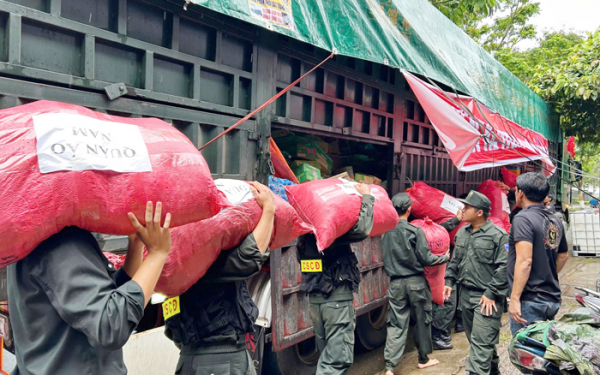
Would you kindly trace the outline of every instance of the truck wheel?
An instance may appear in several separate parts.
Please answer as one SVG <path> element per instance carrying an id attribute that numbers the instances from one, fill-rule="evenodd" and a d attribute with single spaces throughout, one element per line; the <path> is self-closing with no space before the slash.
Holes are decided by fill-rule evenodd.
<path id="1" fill-rule="evenodd" d="M 297 344 L 281 351 L 277 352 L 272 352 L 272 344 L 266 344 L 264 349 L 263 366 L 262 374 L 267 375 L 315 375 L 319 356 L 319 352 L 317 351 L 314 336 Z"/>
<path id="2" fill-rule="evenodd" d="M 385 343 L 387 331 L 386 332 L 387 314 L 388 309 L 387 304 L 357 317 L 356 331 L 355 331 L 357 339 L 358 348 L 364 351 L 370 351 L 379 347 Z"/>

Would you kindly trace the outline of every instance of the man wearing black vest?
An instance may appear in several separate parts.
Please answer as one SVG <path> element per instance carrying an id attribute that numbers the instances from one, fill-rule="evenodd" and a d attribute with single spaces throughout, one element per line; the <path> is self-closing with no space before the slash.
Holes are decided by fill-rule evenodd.
<path id="1" fill-rule="evenodd" d="M 249 333 L 254 333 L 254 324 L 258 316 L 258 310 L 249 293 L 246 280 L 258 273 L 268 257 L 268 248 L 273 230 L 275 206 L 273 196 L 269 188 L 256 182 L 251 182 L 251 189 L 257 202 L 263 210 L 260 220 L 253 232 L 237 247 L 223 251 L 204 276 L 188 290 L 178 297 L 179 312 L 167 317 L 165 333 L 181 350 L 175 374 L 208 374 L 257 375 L 247 349 L 245 337 Z"/>
<path id="2" fill-rule="evenodd" d="M 358 261 L 350 246 L 351 243 L 359 242 L 367 238 L 373 226 L 373 207 L 375 199 L 370 193 L 369 186 L 360 183 L 355 189 L 363 196 L 358 220 L 351 230 L 339 238 L 328 248 L 320 253 L 317 248 L 315 235 L 309 234 L 299 237 L 297 248 L 300 262 L 322 262 L 322 272 L 302 272 L 301 290 L 309 294 L 311 319 L 313 323 L 317 346 L 320 356 L 317 368 L 317 375 L 344 375 L 353 363 L 355 316 L 353 305 L 353 291 L 357 291 L 360 280 L 360 273 L 357 266 Z"/>

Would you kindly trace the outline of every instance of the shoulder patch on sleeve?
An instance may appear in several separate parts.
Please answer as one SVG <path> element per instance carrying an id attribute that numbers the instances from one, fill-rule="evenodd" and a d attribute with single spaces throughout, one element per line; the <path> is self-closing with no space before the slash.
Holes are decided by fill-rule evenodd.
<path id="1" fill-rule="evenodd" d="M 504 245 L 507 252 L 509 251 L 509 243 L 507 243 Z"/>

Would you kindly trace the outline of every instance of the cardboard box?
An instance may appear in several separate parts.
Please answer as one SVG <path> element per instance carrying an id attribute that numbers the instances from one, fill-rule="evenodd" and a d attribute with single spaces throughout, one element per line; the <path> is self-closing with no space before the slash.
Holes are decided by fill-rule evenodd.
<path id="1" fill-rule="evenodd" d="M 307 164 L 312 166 L 315 168 L 320 168 L 320 166 L 319 162 L 315 160 L 313 161 L 299 160 L 295 160 L 297 161 L 293 161 L 290 165 L 290 168 L 293 170 L 303 165 L 303 164 Z"/>
<path id="2" fill-rule="evenodd" d="M 350 178 L 347 172 L 343 172 L 343 173 L 335 175 L 330 177 L 330 179 L 344 179 L 350 181 L 355 181 L 351 178 Z"/>
<path id="3" fill-rule="evenodd" d="M 352 166 L 345 166 L 347 167 L 340 168 L 335 171 L 336 174 L 347 173 L 350 178 L 354 179 L 354 171 Z"/>
<path id="4" fill-rule="evenodd" d="M 295 169 L 293 171 L 300 183 L 308 181 L 313 181 L 322 179 L 321 172 L 319 169 L 312 166 L 308 164 L 304 163 Z"/>
<path id="5" fill-rule="evenodd" d="M 360 173 L 355 173 L 354 176 L 355 181 L 363 183 L 368 184 L 380 185 L 382 181 L 378 178 L 374 176 L 362 174 Z"/>
<path id="6" fill-rule="evenodd" d="M 320 168 L 324 173 L 331 174 L 331 173 L 333 169 L 333 162 L 332 160 L 327 153 L 322 150 L 318 145 L 317 148 L 317 159 L 316 159 L 319 163 L 320 164 Z"/>
<path id="7" fill-rule="evenodd" d="M 322 173 L 330 175 L 333 169 L 333 163 L 331 159 L 327 154 L 323 153 L 317 145 L 317 159 L 308 161 L 304 160 L 297 160 L 291 163 L 290 165 L 292 169 L 296 168 L 303 164 L 308 164 L 316 168 L 320 169 Z"/>
<path id="8" fill-rule="evenodd" d="M 339 155 L 341 154 L 339 142 L 337 140 L 330 143 L 329 142 L 328 153 L 330 154 Z"/>
<path id="9" fill-rule="evenodd" d="M 325 153 L 328 153 L 329 151 L 329 144 L 317 136 L 313 136 L 312 139 Z"/>
<path id="10" fill-rule="evenodd" d="M 317 160 L 318 157 L 317 152 L 318 145 L 313 141 L 309 139 L 292 135 L 287 137 L 281 138 L 276 141 L 278 145 L 282 152 L 284 151 L 289 154 L 292 158 L 296 159 Z"/>

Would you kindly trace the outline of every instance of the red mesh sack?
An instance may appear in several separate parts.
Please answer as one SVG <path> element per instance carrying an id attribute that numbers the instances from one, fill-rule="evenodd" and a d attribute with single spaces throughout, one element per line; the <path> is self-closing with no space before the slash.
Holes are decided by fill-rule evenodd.
<path id="1" fill-rule="evenodd" d="M 143 223 L 146 201 L 163 202 L 163 214 L 172 213 L 172 227 L 208 218 L 216 214 L 227 203 L 216 188 L 205 160 L 192 143 L 181 133 L 165 122 L 154 118 L 125 118 L 99 113 L 80 106 L 46 101 L 45 100 L 0 111 L 0 200 L 3 204 L 3 213 L 0 225 L 0 268 L 23 258 L 45 239 L 67 226 L 76 226 L 90 231 L 111 234 L 127 234 L 135 232 L 126 215 L 131 210 Z"/>
<path id="2" fill-rule="evenodd" d="M 123 265 L 125 261 L 126 256 L 123 254 L 116 254 L 109 252 L 103 252 L 103 253 L 106 257 L 113 265 L 116 269 L 120 269 Z"/>
<path id="3" fill-rule="evenodd" d="M 509 218 L 510 208 L 507 195 L 509 189 L 508 186 L 501 182 L 490 180 L 486 180 L 479 185 L 477 191 L 485 195 L 490 200 L 491 204 L 490 216 L 493 216 L 500 220 L 503 225 L 500 226 L 508 232 L 510 231 L 510 222 Z"/>
<path id="4" fill-rule="evenodd" d="M 362 198 L 354 187 L 357 183 L 339 179 L 328 179 L 308 182 L 293 186 L 286 186 L 287 195 L 290 203 L 304 220 L 314 226 L 316 230 L 317 246 L 320 251 L 329 247 L 336 239 L 349 231 L 357 222 L 361 206 Z M 398 222 L 398 216 L 387 193 L 382 187 L 375 185 L 369 185 L 371 192 L 375 199 L 374 210 L 374 224 L 369 237 L 379 236 L 395 228 Z"/>
<path id="5" fill-rule="evenodd" d="M 221 250 L 230 249 L 240 244 L 254 229 L 258 223 L 262 214 L 262 210 L 251 193 L 246 182 L 234 180 L 216 180 L 216 184 L 232 200 L 234 205 L 224 209 L 217 215 L 209 219 L 175 228 L 171 230 L 172 242 L 172 248 L 157 284 L 155 290 L 170 297 L 179 295 L 187 290 L 201 278 L 217 258 Z M 275 211 L 274 230 L 270 245 L 271 250 L 285 245 L 301 235 L 314 231 L 311 226 L 303 222 L 290 204 L 280 197 L 275 195 Z"/>
<path id="6" fill-rule="evenodd" d="M 411 215 L 419 219 L 423 219 L 427 217 L 439 224 L 440 224 L 455 217 L 458 210 L 461 206 L 460 202 L 453 197 L 445 193 L 422 182 L 415 182 L 411 188 L 406 189 L 406 193 L 410 196 L 412 203 L 412 208 Z"/>
<path id="7" fill-rule="evenodd" d="M 501 172 L 504 183 L 510 188 L 512 189 L 512 188 L 516 187 L 517 175 L 509 170 L 505 167 L 502 167 Z"/>
<path id="8" fill-rule="evenodd" d="M 441 226 L 433 222 L 433 221 L 425 217 L 424 221 L 420 219 L 410 222 L 414 225 L 423 229 L 431 251 L 435 255 L 443 255 L 449 250 L 450 244 L 450 239 L 447 231 Z M 444 305 L 443 291 L 445 283 L 446 264 L 440 265 L 442 266 L 425 267 L 425 276 L 430 286 L 433 302 L 439 305 Z"/>

